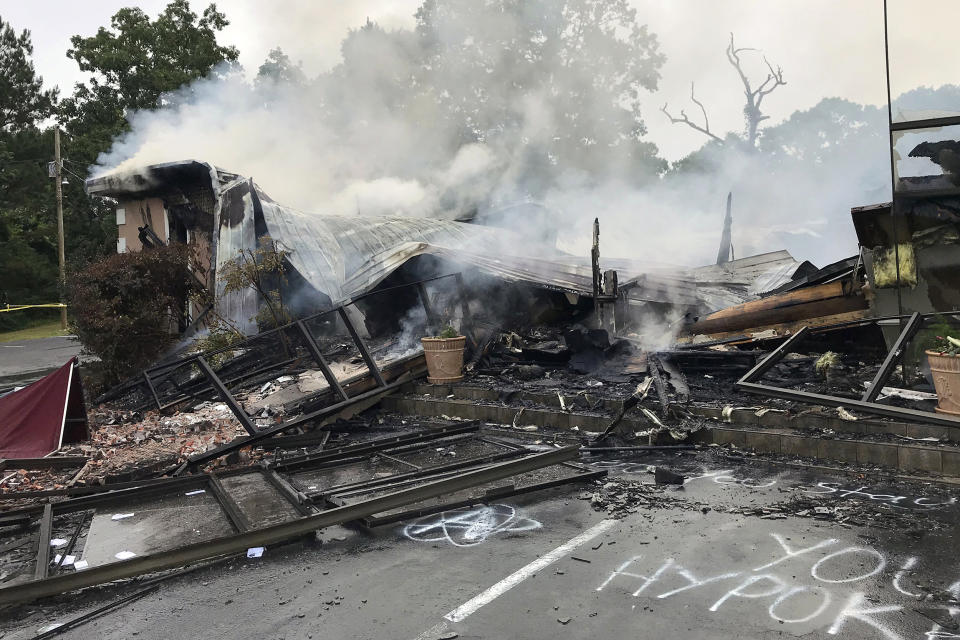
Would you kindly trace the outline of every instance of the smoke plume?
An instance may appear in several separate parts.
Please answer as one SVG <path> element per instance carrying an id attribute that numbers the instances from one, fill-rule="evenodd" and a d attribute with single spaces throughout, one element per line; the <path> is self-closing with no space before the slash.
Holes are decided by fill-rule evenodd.
<path id="1" fill-rule="evenodd" d="M 887 199 L 887 156 L 877 114 L 847 103 L 821 105 L 770 130 L 759 149 L 743 149 L 735 140 L 705 148 L 670 170 L 643 138 L 643 127 L 629 116 L 659 117 L 652 105 L 660 53 L 654 36 L 641 27 L 642 16 L 608 37 L 580 43 L 562 39 L 564 51 L 550 52 L 551 34 L 563 34 L 566 27 L 545 20 L 539 2 L 513 12 L 482 12 L 489 3 L 443 2 L 458 11 L 438 11 L 431 31 L 400 29 L 388 31 L 369 24 L 349 34 L 342 44 L 343 60 L 333 69 L 305 83 L 278 83 L 262 77 L 253 82 L 238 72 L 215 74 L 167 97 L 165 107 L 131 115 L 131 129 L 98 159 L 97 173 L 183 159 L 198 159 L 253 178 L 272 198 L 295 209 L 323 215 L 401 215 L 456 218 L 497 209 L 516 201 L 533 200 L 550 209 L 549 227 L 520 215 L 508 222 L 513 228 L 547 240 L 572 253 L 588 256 L 592 219 L 600 217 L 602 256 L 680 265 L 709 264 L 716 258 L 727 191 L 733 191 L 734 247 L 737 257 L 786 248 L 798 258 L 821 264 L 856 253 L 856 242 L 849 216 L 849 207 Z M 631 69 L 637 74 L 629 91 L 594 86 Z M 516 54 L 530 38 L 541 57 L 533 67 L 516 62 Z M 632 55 L 635 51 L 647 52 L 639 63 Z M 567 5 L 604 4 L 584 0 Z M 523 253 L 523 246 L 504 250 Z"/>

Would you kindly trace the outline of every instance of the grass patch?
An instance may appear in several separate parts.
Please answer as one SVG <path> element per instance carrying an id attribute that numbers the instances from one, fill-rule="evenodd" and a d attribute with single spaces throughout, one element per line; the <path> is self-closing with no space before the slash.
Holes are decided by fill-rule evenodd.
<path id="1" fill-rule="evenodd" d="M 28 328 L 6 332 L 0 332 L 0 343 L 13 341 L 70 335 L 69 330 L 61 330 L 59 319 L 33 326 Z"/>

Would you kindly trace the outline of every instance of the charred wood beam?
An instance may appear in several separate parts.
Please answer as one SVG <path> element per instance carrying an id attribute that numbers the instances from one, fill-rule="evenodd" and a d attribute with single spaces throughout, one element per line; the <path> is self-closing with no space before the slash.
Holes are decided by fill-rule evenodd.
<path id="1" fill-rule="evenodd" d="M 659 401 L 661 406 L 661 416 L 666 417 L 668 414 L 670 404 L 665 383 L 662 376 L 658 359 L 652 354 L 648 356 L 648 369 L 653 380 L 654 386 L 657 392 Z"/>
<path id="2" fill-rule="evenodd" d="M 843 281 L 836 281 L 768 297 L 734 306 L 700 318 L 685 330 L 691 334 L 710 334 L 722 332 L 754 330 L 758 327 L 850 312 L 868 309 L 867 301 L 863 295 L 850 289 L 850 284 Z"/>

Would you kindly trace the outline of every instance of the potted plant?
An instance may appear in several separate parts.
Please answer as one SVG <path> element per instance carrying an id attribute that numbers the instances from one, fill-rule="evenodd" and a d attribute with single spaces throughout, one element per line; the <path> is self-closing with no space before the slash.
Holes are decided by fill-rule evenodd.
<path id="1" fill-rule="evenodd" d="M 960 416 L 960 354 L 960 339 L 949 336 L 937 336 L 933 343 L 932 348 L 925 351 L 931 371 L 938 400 L 937 412 Z"/>
<path id="2" fill-rule="evenodd" d="M 437 337 L 425 337 L 421 339 L 424 350 L 428 372 L 428 382 L 436 384 L 456 382 L 463 379 L 462 373 L 466 338 L 451 327 L 447 325 Z"/>

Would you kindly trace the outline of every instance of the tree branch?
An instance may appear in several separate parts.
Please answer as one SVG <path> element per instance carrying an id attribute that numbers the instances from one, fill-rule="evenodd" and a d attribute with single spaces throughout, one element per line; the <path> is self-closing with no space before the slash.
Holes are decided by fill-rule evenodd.
<path id="1" fill-rule="evenodd" d="M 707 136 L 723 144 L 723 139 L 711 132 L 709 126 L 709 122 L 706 110 L 703 104 L 695 98 L 694 87 L 694 83 L 691 83 L 691 92 L 690 99 L 702 110 L 704 121 L 704 125 L 702 126 L 690 120 L 684 110 L 680 110 L 680 117 L 674 117 L 668 111 L 666 102 L 660 110 L 670 119 L 671 123 L 682 123 Z"/>
<path id="2" fill-rule="evenodd" d="M 734 36 L 732 32 L 730 34 L 730 42 L 726 50 L 727 58 L 730 63 L 736 70 L 740 76 L 746 93 L 749 97 L 753 94 L 749 80 L 742 69 L 739 54 L 742 51 L 752 51 L 755 49 L 747 48 L 735 48 L 734 41 Z"/>
<path id="3" fill-rule="evenodd" d="M 774 91 L 776 87 L 787 84 L 783 79 L 783 73 L 781 67 L 777 66 L 776 71 L 765 56 L 764 60 L 769 70 L 769 74 L 762 84 L 756 89 L 757 96 L 756 105 L 758 109 L 763 98 Z M 769 88 L 766 88 L 769 82 L 774 82 Z"/>

